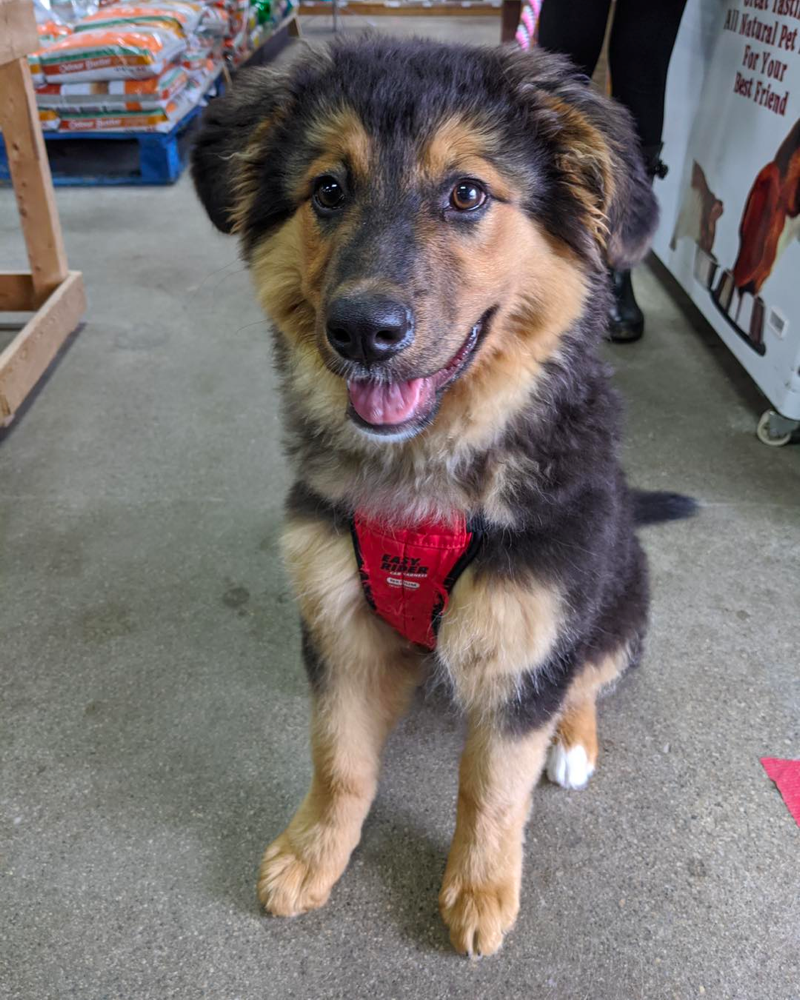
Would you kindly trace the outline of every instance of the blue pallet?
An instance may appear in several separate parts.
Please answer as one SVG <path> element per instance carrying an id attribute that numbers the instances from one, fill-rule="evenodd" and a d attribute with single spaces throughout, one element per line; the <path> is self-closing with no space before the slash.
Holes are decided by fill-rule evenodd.
<path id="1" fill-rule="evenodd" d="M 177 181 L 187 164 L 193 134 L 198 125 L 203 108 L 194 107 L 169 133 L 96 132 L 92 133 L 43 133 L 54 184 L 58 186 L 154 185 L 172 184 Z M 8 186 L 11 182 L 5 147 L 0 137 L 0 186 Z"/>

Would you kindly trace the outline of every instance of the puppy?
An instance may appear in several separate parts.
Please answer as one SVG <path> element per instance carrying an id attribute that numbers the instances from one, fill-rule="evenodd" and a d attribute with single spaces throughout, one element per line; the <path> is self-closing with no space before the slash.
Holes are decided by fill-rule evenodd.
<path id="1" fill-rule="evenodd" d="M 676 496 L 635 496 L 627 487 L 618 459 L 619 404 L 598 355 L 609 303 L 607 266 L 630 267 L 644 255 L 658 214 L 627 112 L 575 79 L 569 63 L 550 55 L 370 37 L 307 55 L 284 73 L 260 69 L 240 75 L 230 93 L 210 104 L 193 155 L 194 184 L 214 224 L 237 235 L 260 301 L 273 325 L 293 485 L 287 503 L 283 551 L 302 617 L 303 654 L 311 686 L 313 781 L 293 821 L 265 852 L 257 894 L 269 913 L 292 916 L 323 905 L 349 861 L 376 791 L 382 747 L 419 683 L 434 671 L 446 680 L 469 725 L 461 766 L 455 831 L 440 897 L 441 913 L 458 952 L 495 953 L 518 914 L 524 829 L 534 787 L 547 761 L 550 778 L 569 789 L 585 785 L 597 763 L 595 699 L 640 653 L 649 600 L 645 561 L 634 531 L 635 521 L 680 516 L 687 508 Z"/>

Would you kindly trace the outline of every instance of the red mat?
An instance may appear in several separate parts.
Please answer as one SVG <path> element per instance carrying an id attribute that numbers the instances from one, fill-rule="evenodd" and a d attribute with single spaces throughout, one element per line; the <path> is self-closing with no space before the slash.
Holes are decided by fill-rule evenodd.
<path id="1" fill-rule="evenodd" d="M 800 760 L 794 760 L 764 757 L 760 759 L 763 767 L 771 780 L 775 783 L 795 821 L 800 827 Z"/>

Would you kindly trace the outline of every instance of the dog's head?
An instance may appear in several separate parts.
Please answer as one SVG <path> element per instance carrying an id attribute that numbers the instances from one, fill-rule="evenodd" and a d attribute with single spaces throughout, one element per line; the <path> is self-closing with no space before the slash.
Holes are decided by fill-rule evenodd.
<path id="1" fill-rule="evenodd" d="M 529 397 L 536 374 L 591 306 L 609 260 L 628 265 L 644 254 L 656 211 L 627 114 L 579 81 L 564 61 L 550 56 L 372 37 L 308 55 L 283 74 L 258 69 L 242 75 L 228 95 L 211 103 L 194 151 L 193 178 L 210 217 L 221 230 L 237 232 L 263 306 L 276 325 L 291 392 L 316 430 L 353 439 L 360 434 L 381 442 L 409 438 L 433 424 L 451 434 L 481 433 Z"/>

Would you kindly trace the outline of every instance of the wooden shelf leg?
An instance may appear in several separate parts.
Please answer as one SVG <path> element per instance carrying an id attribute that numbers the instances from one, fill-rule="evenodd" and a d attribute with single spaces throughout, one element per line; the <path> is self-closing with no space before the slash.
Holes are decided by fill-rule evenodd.
<path id="1" fill-rule="evenodd" d="M 31 268 L 33 287 L 38 300 L 43 301 L 67 276 L 68 270 L 46 151 L 38 119 L 34 90 L 27 58 L 19 58 L 0 66 L 0 120 L 12 179 Z"/>
<path id="2" fill-rule="evenodd" d="M 501 8 L 501 43 L 508 43 L 514 41 L 521 14 L 521 0 L 503 0 Z"/>

